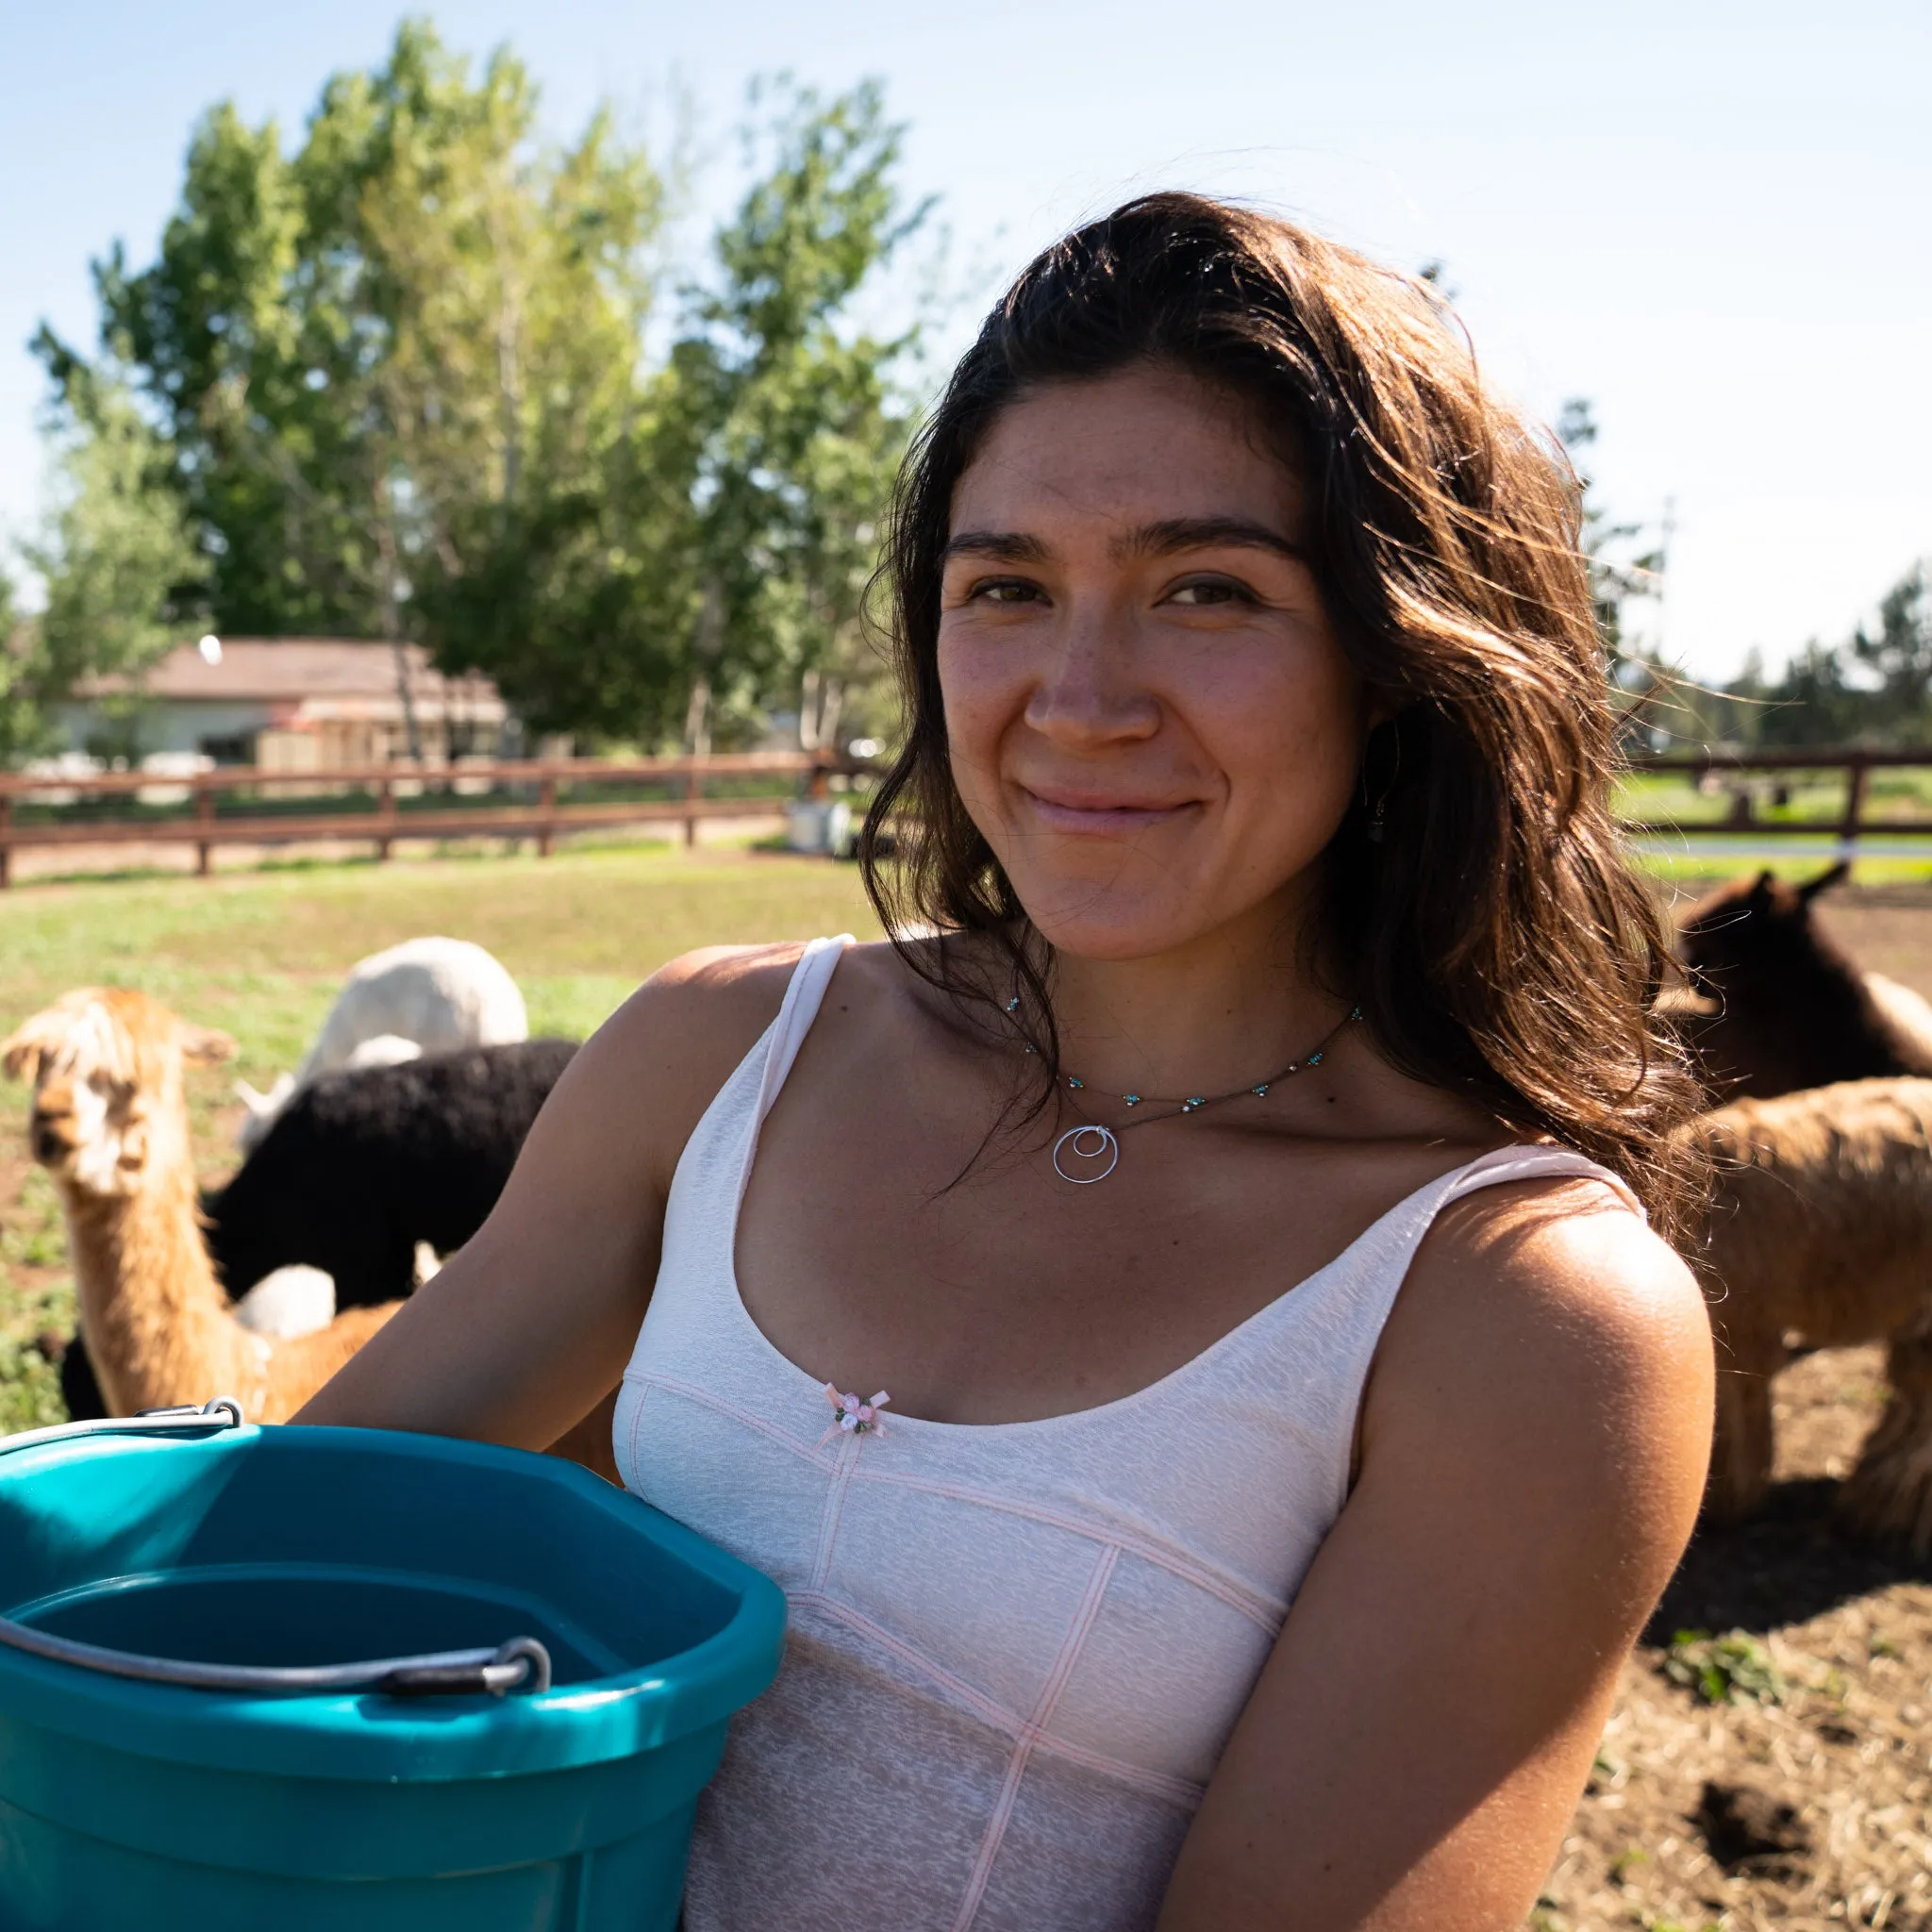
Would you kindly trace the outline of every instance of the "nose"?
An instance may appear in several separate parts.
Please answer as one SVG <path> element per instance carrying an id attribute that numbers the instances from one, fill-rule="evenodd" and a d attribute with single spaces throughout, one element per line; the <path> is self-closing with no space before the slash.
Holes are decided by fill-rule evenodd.
<path id="1" fill-rule="evenodd" d="M 1056 742 L 1075 750 L 1152 737 L 1160 724 L 1159 702 L 1136 675 L 1128 619 L 1099 606 L 1072 611 L 1029 701 L 1025 715 L 1028 725 Z"/>

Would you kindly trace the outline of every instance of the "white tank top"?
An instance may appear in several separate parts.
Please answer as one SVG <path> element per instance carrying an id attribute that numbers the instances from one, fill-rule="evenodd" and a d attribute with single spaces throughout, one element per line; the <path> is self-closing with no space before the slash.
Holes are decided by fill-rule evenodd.
<path id="1" fill-rule="evenodd" d="M 735 1721 L 721 1770 L 700 1802 L 685 1903 L 689 1932 L 1123 1932 L 1153 1925 L 1183 1834 L 1310 1562 L 1346 1501 L 1356 1412 L 1381 1329 L 1419 1242 L 1443 1206 L 1482 1187 L 1533 1177 L 1579 1174 L 1624 1185 L 1576 1153 L 1548 1145 L 1503 1148 L 1428 1184 L 1393 1208 L 1340 1255 L 1175 1371 L 1129 1396 L 1075 1413 L 1000 1425 L 950 1424 L 881 1411 L 876 1428 L 841 1429 L 824 1386 L 779 1353 L 751 1320 L 735 1283 L 734 1234 L 758 1136 L 849 939 L 815 941 L 800 959 L 776 1019 L 719 1092 L 683 1150 L 668 1201 L 660 1271 L 615 1412 L 616 1460 L 629 1489 L 778 1580 L 791 1605 L 786 1659 L 774 1687 Z"/>

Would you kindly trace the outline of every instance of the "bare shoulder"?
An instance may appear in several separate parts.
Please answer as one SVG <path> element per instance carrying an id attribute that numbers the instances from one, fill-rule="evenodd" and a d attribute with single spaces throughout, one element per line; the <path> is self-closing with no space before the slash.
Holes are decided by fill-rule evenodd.
<path id="1" fill-rule="evenodd" d="M 1557 1176 L 1486 1189 L 1452 1204 L 1439 1218 L 1416 1258 L 1404 1297 L 1419 1317 L 1451 1318 L 1480 1330 L 1521 1332 L 1529 1341 L 1546 1327 L 1591 1338 L 1598 1345 L 1674 1346 L 1682 1336 L 1705 1346 L 1708 1326 L 1702 1295 L 1688 1266 L 1610 1187 L 1589 1177 Z"/>
<path id="2" fill-rule="evenodd" d="M 1478 1484 L 1491 1496 L 1567 1493 L 1605 1527 L 1623 1518 L 1635 1541 L 1674 1541 L 1694 1511 L 1710 1439 L 1713 1366 L 1708 1312 L 1690 1269 L 1605 1185 L 1571 1178 L 1492 1188 L 1457 1202 L 1442 1215 L 1419 1252 L 1380 1346 L 1363 1416 L 1363 1476 L 1377 1458 L 1429 1473 L 1429 1483 Z"/>
<path id="3" fill-rule="evenodd" d="M 682 955 L 658 970 L 624 1002 L 575 1057 L 554 1099 L 552 1125 L 573 1142 L 590 1136 L 635 1173 L 640 1165 L 666 1187 L 684 1144 L 707 1108 L 777 1013 L 803 946 L 791 943 L 711 947 Z"/>

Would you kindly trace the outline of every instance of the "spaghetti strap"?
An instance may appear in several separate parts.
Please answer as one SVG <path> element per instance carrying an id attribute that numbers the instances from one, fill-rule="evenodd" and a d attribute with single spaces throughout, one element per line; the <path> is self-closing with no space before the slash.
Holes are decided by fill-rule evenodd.
<path id="1" fill-rule="evenodd" d="M 817 1014 L 825 991 L 846 947 L 856 942 L 850 933 L 813 940 L 807 944 L 792 971 L 781 1006 L 768 1036 L 767 1051 L 754 1115 L 754 1134 L 770 1112 Z"/>
<path id="2" fill-rule="evenodd" d="M 1457 1172 L 1448 1190 L 1434 1206 L 1436 1213 L 1455 1200 L 1491 1186 L 1538 1179 L 1569 1176 L 1595 1180 L 1610 1188 L 1631 1210 L 1647 1223 L 1647 1211 L 1624 1179 L 1572 1148 L 1544 1144 L 1516 1144 L 1491 1151 Z"/>

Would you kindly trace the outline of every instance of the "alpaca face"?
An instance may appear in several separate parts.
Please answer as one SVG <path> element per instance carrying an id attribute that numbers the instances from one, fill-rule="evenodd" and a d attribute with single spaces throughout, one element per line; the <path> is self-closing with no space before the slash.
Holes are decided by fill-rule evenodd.
<path id="1" fill-rule="evenodd" d="M 1692 907 L 1679 924 L 1676 951 L 1689 983 L 1699 995 L 1721 998 L 1740 984 L 1815 975 L 1821 962 L 1835 966 L 1840 956 L 1811 921 L 1810 901 L 1844 876 L 1847 868 L 1841 863 L 1817 878 L 1796 888 L 1778 879 L 1768 870 L 1754 880 L 1726 886 Z"/>
<path id="2" fill-rule="evenodd" d="M 184 1061 L 221 1058 L 234 1052 L 228 1037 L 187 1024 L 144 994 L 113 989 L 80 989 L 29 1021 L 2 1048 L 8 1076 L 31 1079 L 35 1088 L 28 1136 L 35 1158 L 69 1189 L 100 1197 L 136 1192 L 158 1161 L 186 1154 L 174 1143 L 186 1136 L 181 1071 Z"/>

